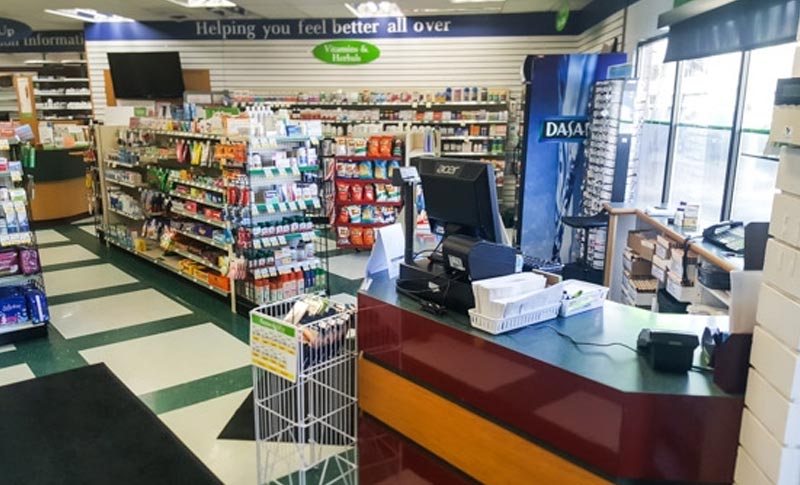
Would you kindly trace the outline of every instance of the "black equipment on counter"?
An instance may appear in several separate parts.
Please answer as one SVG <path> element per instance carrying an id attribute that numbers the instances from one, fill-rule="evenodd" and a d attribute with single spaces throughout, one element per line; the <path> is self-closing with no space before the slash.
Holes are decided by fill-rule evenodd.
<path id="1" fill-rule="evenodd" d="M 638 336 L 637 345 L 638 350 L 645 356 L 650 366 L 657 371 L 679 373 L 687 372 L 693 365 L 694 350 L 699 346 L 699 340 L 696 334 L 677 331 L 671 331 L 648 329 L 643 329 Z"/>

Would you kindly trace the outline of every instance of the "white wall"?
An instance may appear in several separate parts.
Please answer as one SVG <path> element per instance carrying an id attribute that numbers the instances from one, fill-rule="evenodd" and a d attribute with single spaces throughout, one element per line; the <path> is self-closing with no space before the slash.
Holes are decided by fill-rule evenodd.
<path id="1" fill-rule="evenodd" d="M 627 8 L 627 16 L 625 28 L 625 44 L 624 49 L 632 60 L 635 53 L 638 42 L 652 37 L 660 33 L 657 27 L 658 16 L 663 13 L 673 8 L 674 0 L 640 0 Z"/>
<path id="2" fill-rule="evenodd" d="M 621 11 L 579 36 L 535 36 L 380 39 L 371 40 L 382 50 L 380 58 L 369 64 L 358 66 L 339 66 L 322 63 L 312 56 L 311 51 L 321 40 L 234 40 L 87 41 L 86 48 L 96 117 L 102 118 L 106 103 L 103 71 L 108 68 L 106 53 L 111 52 L 156 51 L 180 51 L 183 66 L 188 69 L 209 69 L 212 90 L 245 89 L 259 93 L 327 89 L 377 89 L 381 88 L 438 89 L 448 86 L 472 86 L 505 87 L 518 91 L 521 86 L 521 67 L 526 55 L 600 51 L 603 45 L 622 37 L 623 16 Z"/>

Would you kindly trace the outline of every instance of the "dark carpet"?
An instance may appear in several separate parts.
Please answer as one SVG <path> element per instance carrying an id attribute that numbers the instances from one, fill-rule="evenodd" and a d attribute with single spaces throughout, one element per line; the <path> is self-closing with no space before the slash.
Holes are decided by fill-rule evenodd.
<path id="1" fill-rule="evenodd" d="M 221 483 L 137 397 L 102 363 L 11 385 L 0 388 L 0 482 L 26 484 L 113 484 L 117 485 L 150 484 L 217 484 Z"/>

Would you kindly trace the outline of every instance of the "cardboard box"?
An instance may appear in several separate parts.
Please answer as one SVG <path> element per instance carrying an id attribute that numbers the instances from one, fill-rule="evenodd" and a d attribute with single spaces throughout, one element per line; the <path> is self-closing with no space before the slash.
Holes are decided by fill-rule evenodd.
<path id="1" fill-rule="evenodd" d="M 627 246 L 641 258 L 646 260 L 651 261 L 655 250 L 655 241 L 656 231 L 652 230 L 636 230 L 634 231 L 629 231 L 627 241 Z"/>
<path id="2" fill-rule="evenodd" d="M 795 448 L 800 447 L 800 402 L 791 402 L 783 396 L 761 376 L 757 369 L 751 368 L 748 377 L 745 404 L 779 443 Z"/>
<path id="3" fill-rule="evenodd" d="M 800 328 L 795 319 L 787 318 L 787 315 L 800 315 L 800 302 L 785 295 L 767 284 L 763 284 L 761 288 L 757 313 L 757 322 L 767 330 L 776 338 L 793 350 L 800 351 Z"/>
<path id="4" fill-rule="evenodd" d="M 671 255 L 672 248 L 679 247 L 679 244 L 664 236 L 660 234 L 656 236 L 655 254 L 664 259 L 669 259 Z"/>
<path id="5" fill-rule="evenodd" d="M 222 276 L 210 273 L 208 275 L 208 283 L 212 285 L 225 291 L 230 291 L 230 280 L 227 276 Z"/>
<path id="6" fill-rule="evenodd" d="M 639 256 L 631 250 L 626 250 L 623 256 L 623 267 L 631 276 L 635 277 L 640 276 L 649 277 L 651 273 L 652 262 Z"/>
<path id="7" fill-rule="evenodd" d="M 743 448 L 748 452 L 759 469 L 769 478 L 772 483 L 784 485 L 800 485 L 800 449 L 784 447 L 772 436 L 764 426 L 749 410 L 745 409 L 742 416 L 742 422 L 740 436 L 740 442 Z"/>
<path id="8" fill-rule="evenodd" d="M 663 284 L 666 282 L 668 270 L 665 269 L 653 263 L 651 270 L 651 276 L 656 279 L 657 283 Z"/>
<path id="9" fill-rule="evenodd" d="M 740 446 L 738 450 L 734 479 L 736 484 L 761 485 L 773 485 L 762 471 L 760 470 L 746 450 Z"/>
<path id="10" fill-rule="evenodd" d="M 671 272 L 668 272 L 666 282 L 666 286 L 667 292 L 677 300 L 684 303 L 699 303 L 702 298 L 702 289 L 699 285 L 689 286 L 681 286 L 681 279 Z"/>
<path id="11" fill-rule="evenodd" d="M 671 251 L 671 255 L 669 263 L 669 271 L 674 274 L 677 278 L 682 279 L 684 271 L 683 262 L 684 250 L 681 248 L 673 248 Z M 697 277 L 697 270 L 698 258 L 697 254 L 690 250 L 687 264 L 687 278 L 691 281 L 695 281 Z"/>
<path id="12" fill-rule="evenodd" d="M 754 330 L 750 363 L 776 390 L 788 400 L 793 401 L 800 399 L 800 355 L 781 343 L 762 327 L 757 325 Z"/>

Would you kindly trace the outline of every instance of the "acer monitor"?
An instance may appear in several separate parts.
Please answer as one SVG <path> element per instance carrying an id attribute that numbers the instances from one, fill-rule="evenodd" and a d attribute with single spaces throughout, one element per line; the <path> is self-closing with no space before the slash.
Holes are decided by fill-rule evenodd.
<path id="1" fill-rule="evenodd" d="M 419 157 L 412 160 L 412 164 L 416 165 L 420 176 L 425 207 L 433 232 L 439 236 L 462 235 L 473 237 L 500 244 L 507 244 L 498 208 L 497 190 L 493 165 L 485 162 L 437 157 Z"/>

